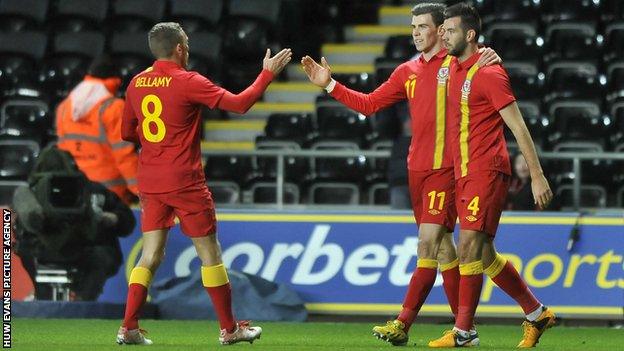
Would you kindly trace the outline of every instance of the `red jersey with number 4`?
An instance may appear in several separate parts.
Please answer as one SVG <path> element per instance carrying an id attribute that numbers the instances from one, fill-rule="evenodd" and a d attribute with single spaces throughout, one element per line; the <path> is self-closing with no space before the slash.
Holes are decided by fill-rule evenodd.
<path id="1" fill-rule="evenodd" d="M 449 130 L 452 136 L 452 146 L 455 175 L 456 179 L 481 171 L 493 170 L 510 175 L 511 171 L 509 156 L 504 137 L 504 122 L 499 111 L 515 101 L 508 75 L 502 66 L 498 65 L 479 67 L 476 63 L 480 57 L 480 53 L 476 53 L 461 63 L 454 57 L 451 63 L 448 104 L 449 120 Z"/>
<path id="2" fill-rule="evenodd" d="M 446 93 L 450 59 L 447 55 L 447 50 L 443 49 L 428 61 L 421 54 L 417 59 L 406 62 L 397 67 L 386 81 L 370 94 L 360 93 L 347 88 L 338 82 L 330 95 L 350 108 L 365 115 L 370 115 L 383 108 L 402 100 L 407 99 L 411 117 L 412 137 L 407 161 L 409 169 L 413 171 L 426 171 L 434 169 L 449 168 L 453 166 L 450 150 L 446 146 L 450 135 L 447 128 L 446 103 Z"/>
<path id="3" fill-rule="evenodd" d="M 217 86 L 209 80 L 196 72 L 187 71 L 175 63 L 159 60 L 146 70 L 133 78 L 128 87 L 122 125 L 122 134 L 125 140 L 136 134 L 141 145 L 137 175 L 139 191 L 145 193 L 162 193 L 178 190 L 191 185 L 206 182 L 201 162 L 200 135 L 201 129 L 200 104 L 215 109 L 226 90 Z"/>

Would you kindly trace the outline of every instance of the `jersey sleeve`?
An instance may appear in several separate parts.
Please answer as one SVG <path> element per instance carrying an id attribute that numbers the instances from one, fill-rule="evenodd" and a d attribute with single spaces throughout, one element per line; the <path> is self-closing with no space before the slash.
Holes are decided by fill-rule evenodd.
<path id="1" fill-rule="evenodd" d="M 193 73 L 189 78 L 186 89 L 186 95 L 188 100 L 192 103 L 205 105 L 212 109 L 217 107 L 226 90 L 218 86 L 207 78 L 197 73 Z"/>
<path id="2" fill-rule="evenodd" d="M 485 68 L 481 77 L 484 81 L 483 87 L 485 87 L 484 92 L 487 99 L 498 112 L 516 100 L 511 88 L 510 80 L 505 70 L 499 65 L 498 65 Z"/>
<path id="3" fill-rule="evenodd" d="M 405 90 L 401 81 L 401 73 L 403 66 L 399 66 L 383 84 L 369 94 L 361 93 L 348 88 L 337 82 L 335 88 L 330 94 L 334 98 L 348 107 L 363 114 L 368 116 L 373 114 L 379 110 L 406 98 Z"/>

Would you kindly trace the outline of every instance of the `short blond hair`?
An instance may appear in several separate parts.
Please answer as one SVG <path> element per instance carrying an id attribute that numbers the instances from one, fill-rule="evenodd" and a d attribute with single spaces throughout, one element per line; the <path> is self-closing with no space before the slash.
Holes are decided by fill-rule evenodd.
<path id="1" fill-rule="evenodd" d="M 180 24 L 175 22 L 161 22 L 153 26 L 149 32 L 148 37 L 150 50 L 154 56 L 157 59 L 170 57 L 178 44 L 184 44 L 184 32 Z"/>

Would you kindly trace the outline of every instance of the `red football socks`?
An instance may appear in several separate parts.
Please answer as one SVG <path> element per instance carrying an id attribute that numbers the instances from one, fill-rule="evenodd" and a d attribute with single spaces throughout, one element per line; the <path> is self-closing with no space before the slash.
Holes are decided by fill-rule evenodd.
<path id="1" fill-rule="evenodd" d="M 229 282 L 227 284 L 216 287 L 205 287 L 205 289 L 208 293 L 210 297 L 220 324 L 220 329 L 224 329 L 231 333 L 234 330 L 236 326 L 231 307 L 231 286 Z"/>
<path id="2" fill-rule="evenodd" d="M 457 317 L 457 312 L 459 300 L 459 283 L 460 281 L 459 264 L 457 259 L 450 263 L 440 265 L 440 268 L 443 279 L 443 286 L 449 305 L 454 316 Z"/>
<path id="3" fill-rule="evenodd" d="M 458 312 L 455 325 L 459 330 L 468 331 L 473 327 L 474 321 L 474 317 L 481 293 L 483 281 L 483 269 L 481 261 L 476 261 L 466 264 L 460 264 L 459 268 L 460 272 L 459 297 Z"/>
<path id="4" fill-rule="evenodd" d="M 526 314 L 528 314 L 540 307 L 541 303 L 536 298 L 515 268 L 512 263 L 497 255 L 497 260 L 502 259 L 504 263 L 495 261 L 486 271 L 494 283 L 498 286 L 518 303 Z M 489 268 L 495 265 L 496 263 L 503 268 L 497 273 L 491 276 Z"/>
<path id="5" fill-rule="evenodd" d="M 403 304 L 403 308 L 397 319 L 404 323 L 406 332 L 408 331 L 424 302 L 435 282 L 437 273 L 437 261 L 430 259 L 419 259 L 417 263 L 417 267 L 412 276 L 408 288 Z"/>
<path id="6" fill-rule="evenodd" d="M 139 329 L 138 320 L 147 297 L 148 289 L 152 279 L 152 274 L 150 270 L 144 267 L 135 267 L 132 271 L 130 276 L 127 300 L 123 323 L 123 324 L 128 330 Z"/>

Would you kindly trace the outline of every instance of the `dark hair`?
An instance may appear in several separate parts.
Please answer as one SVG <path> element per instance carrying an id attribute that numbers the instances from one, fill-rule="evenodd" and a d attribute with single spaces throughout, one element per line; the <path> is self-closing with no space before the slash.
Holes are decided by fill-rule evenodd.
<path id="1" fill-rule="evenodd" d="M 459 3 L 448 7 L 444 12 L 444 16 L 446 20 L 453 17 L 461 17 L 461 26 L 463 31 L 466 32 L 469 30 L 475 30 L 475 41 L 477 41 L 480 35 L 481 29 L 481 19 L 476 9 L 471 5 L 464 3 Z"/>
<path id="2" fill-rule="evenodd" d="M 171 56 L 177 44 L 184 44 L 184 32 L 179 23 L 173 22 L 161 22 L 153 26 L 149 32 L 148 37 L 150 49 L 155 58 L 165 58 Z"/>
<path id="3" fill-rule="evenodd" d="M 413 16 L 416 16 L 426 14 L 430 14 L 436 27 L 442 25 L 444 21 L 444 15 L 445 5 L 438 3 L 421 3 L 414 6 L 411 12 Z"/>
<path id="4" fill-rule="evenodd" d="M 121 77 L 120 71 L 117 65 L 110 56 L 106 55 L 102 55 L 102 56 L 95 58 L 90 65 L 88 69 L 88 74 L 95 77 L 104 79 L 114 77 Z"/>

